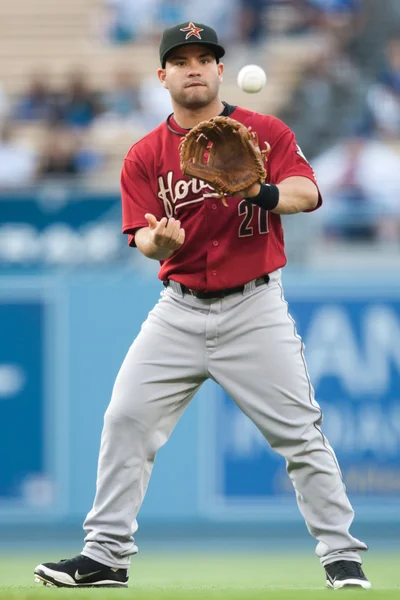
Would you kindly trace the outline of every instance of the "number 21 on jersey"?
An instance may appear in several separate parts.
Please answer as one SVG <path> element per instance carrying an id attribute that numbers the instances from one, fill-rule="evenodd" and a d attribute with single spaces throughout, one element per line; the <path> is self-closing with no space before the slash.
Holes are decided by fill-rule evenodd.
<path id="1" fill-rule="evenodd" d="M 269 232 L 268 223 L 268 211 L 260 208 L 252 204 L 245 200 L 242 200 L 238 205 L 238 214 L 243 217 L 239 227 L 238 236 L 241 237 L 248 237 L 254 235 L 254 231 L 255 227 L 251 224 L 252 222 L 255 210 L 258 214 L 257 225 L 258 234 L 265 234 Z"/>

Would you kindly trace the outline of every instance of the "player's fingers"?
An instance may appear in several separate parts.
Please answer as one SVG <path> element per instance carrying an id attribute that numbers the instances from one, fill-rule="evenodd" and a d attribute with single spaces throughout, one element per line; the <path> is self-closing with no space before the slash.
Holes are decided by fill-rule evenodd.
<path id="1" fill-rule="evenodd" d="M 152 214 L 150 213 L 146 213 L 145 216 L 145 218 L 147 221 L 150 229 L 155 229 L 155 228 L 157 225 L 157 221 L 156 217 Z"/>
<path id="2" fill-rule="evenodd" d="M 170 218 L 167 223 L 165 229 L 164 233 L 164 237 L 167 239 L 171 239 L 174 231 L 176 221 L 174 218 Z"/>
<path id="3" fill-rule="evenodd" d="M 167 224 L 167 219 L 168 218 L 164 217 L 156 224 L 158 225 L 154 228 L 153 233 L 157 235 L 161 235 L 162 236 L 164 234 L 165 228 Z"/>
<path id="4" fill-rule="evenodd" d="M 181 227 L 179 231 L 179 235 L 177 241 L 180 247 L 184 242 L 185 240 L 185 230 L 182 228 Z"/>
<path id="5" fill-rule="evenodd" d="M 171 235 L 171 240 L 175 241 L 178 240 L 181 224 L 179 220 L 178 220 L 176 221 L 175 221 L 173 229 Z"/>

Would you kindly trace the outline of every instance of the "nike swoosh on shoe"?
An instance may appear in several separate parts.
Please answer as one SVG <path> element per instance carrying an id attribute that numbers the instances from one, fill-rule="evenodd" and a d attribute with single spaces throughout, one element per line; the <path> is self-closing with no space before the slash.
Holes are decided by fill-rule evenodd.
<path id="1" fill-rule="evenodd" d="M 74 577 L 76 581 L 80 581 L 85 579 L 91 576 L 101 572 L 101 570 L 98 570 L 93 572 L 82 574 L 81 575 L 77 569 L 74 576 Z"/>

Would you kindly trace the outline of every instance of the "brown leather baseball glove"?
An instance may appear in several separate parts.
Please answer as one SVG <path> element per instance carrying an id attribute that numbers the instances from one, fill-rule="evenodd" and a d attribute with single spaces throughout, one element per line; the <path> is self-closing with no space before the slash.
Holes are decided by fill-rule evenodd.
<path id="1" fill-rule="evenodd" d="M 180 166 L 183 174 L 202 180 L 210 184 L 221 198 L 228 196 L 246 189 L 257 182 L 264 183 L 267 175 L 264 164 L 271 147 L 266 143 L 266 150 L 260 150 L 257 133 L 252 131 L 241 123 L 229 117 L 218 116 L 206 121 L 201 122 L 188 133 L 182 140 L 180 146 Z"/>

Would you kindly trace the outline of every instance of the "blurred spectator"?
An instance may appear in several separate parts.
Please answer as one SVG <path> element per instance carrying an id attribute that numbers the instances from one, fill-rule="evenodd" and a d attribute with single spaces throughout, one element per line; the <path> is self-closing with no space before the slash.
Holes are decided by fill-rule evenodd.
<path id="1" fill-rule="evenodd" d="M 6 116 L 8 112 L 8 103 L 6 95 L 0 82 L 0 120 L 6 117 Z"/>
<path id="2" fill-rule="evenodd" d="M 85 175 L 91 174 L 93 172 L 97 172 L 98 168 L 103 166 L 106 157 L 103 152 L 98 149 L 93 147 L 91 143 L 89 143 L 88 135 L 86 133 L 82 134 L 83 133 L 75 134 L 76 140 L 76 161 L 78 168 L 80 174 Z"/>
<path id="3" fill-rule="evenodd" d="M 291 35 L 302 34 L 314 29 L 318 24 L 317 17 L 319 12 L 306 0 L 272 0 L 272 4 L 269 13 L 270 13 L 269 20 L 274 33 Z"/>
<path id="4" fill-rule="evenodd" d="M 325 229 L 329 238 L 340 239 L 370 241 L 375 240 L 400 241 L 400 206 L 398 200 L 400 189 L 400 156 L 379 140 L 369 138 L 366 132 L 360 130 L 342 141 L 312 161 L 325 202 L 325 209 L 320 215 L 324 220 Z"/>
<path id="5" fill-rule="evenodd" d="M 48 130 L 38 170 L 38 175 L 40 179 L 51 178 L 61 176 L 75 176 L 79 174 L 77 158 L 77 142 L 73 132 L 65 127 L 53 127 Z"/>
<path id="6" fill-rule="evenodd" d="M 357 21 L 357 17 L 358 17 L 363 8 L 363 0 L 306 0 L 310 5 L 320 13 L 321 21 L 329 28 L 345 28 Z"/>
<path id="7" fill-rule="evenodd" d="M 345 45 L 359 33 L 364 23 L 364 11 L 363 0 L 307 0 L 310 5 L 317 11 L 317 21 L 319 25 L 325 32 L 333 34 L 336 39 L 341 41 L 342 45 Z"/>
<path id="8" fill-rule="evenodd" d="M 73 178 L 87 172 L 94 167 L 98 165 L 99 159 L 95 153 L 87 148 L 83 145 L 82 135 L 64 126 L 59 126 L 55 127 L 50 127 L 47 132 L 38 170 L 38 176 L 40 180 Z"/>
<path id="9" fill-rule="evenodd" d="M 21 120 L 46 120 L 51 118 L 54 114 L 56 103 L 56 96 L 50 85 L 48 76 L 44 73 L 37 72 L 32 74 L 28 82 L 26 91 L 18 98 L 13 112 L 16 119 Z"/>
<path id="10" fill-rule="evenodd" d="M 141 108 L 139 81 L 129 69 L 118 69 L 114 75 L 114 80 L 110 90 L 105 92 L 102 100 L 105 112 L 105 116 L 110 116 L 124 119 L 137 116 Z"/>
<path id="11" fill-rule="evenodd" d="M 385 63 L 376 83 L 372 84 L 368 92 L 367 99 L 367 105 L 377 128 L 382 134 L 388 137 L 398 136 L 400 133 L 400 37 L 391 40 L 387 43 L 385 55 Z"/>
<path id="12" fill-rule="evenodd" d="M 244 0 L 205 0 L 201 1 L 197 0 L 105 0 L 101 27 L 103 37 L 112 42 L 121 44 L 134 41 L 153 42 L 158 43 L 160 35 L 163 29 L 177 23 L 188 21 L 207 23 L 218 31 L 218 35 L 221 40 L 237 40 L 239 27 L 238 6 Z M 255 0 L 247 1 L 255 4 Z M 268 0 L 257 0 L 263 2 Z"/>
<path id="13" fill-rule="evenodd" d="M 121 44 L 137 40 L 145 36 L 149 36 L 153 37 L 158 34 L 157 27 L 157 13 L 160 0 L 104 0 L 102 32 L 102 36 L 111 42 Z"/>
<path id="14" fill-rule="evenodd" d="M 86 80 L 88 75 L 80 70 L 76 70 L 71 73 L 67 82 L 66 90 L 60 97 L 57 108 L 57 120 L 72 127 L 81 128 L 87 127 L 103 110 L 98 94 L 92 91 L 89 87 Z"/>
<path id="15" fill-rule="evenodd" d="M 241 0 L 241 14 L 239 18 L 239 24 L 241 31 L 241 37 L 244 42 L 255 44 L 265 41 L 267 30 L 267 10 L 271 4 L 271 0 Z"/>
<path id="16" fill-rule="evenodd" d="M 352 41 L 351 48 L 352 55 L 364 72 L 374 79 L 381 66 L 382 60 L 382 54 L 387 41 L 392 38 L 395 31 L 400 29 L 400 4 L 399 0 L 384 0 L 382 3 L 375 0 L 363 0 L 363 4 L 365 13 L 365 22 L 356 39 Z"/>
<path id="17" fill-rule="evenodd" d="M 166 28 L 185 21 L 185 0 L 159 0 L 159 4 L 157 14 L 158 19 L 160 27 L 160 31 Z M 194 14 L 190 16 L 190 20 L 199 20 Z"/>
<path id="18" fill-rule="evenodd" d="M 348 18 L 359 10 L 362 4 L 363 0 L 306 0 L 309 4 L 319 10 L 323 14 L 330 18 L 330 16 L 340 15 L 344 15 Z"/>
<path id="19" fill-rule="evenodd" d="M 388 41 L 386 48 L 386 63 L 379 77 L 380 82 L 395 94 L 400 95 L 400 37 Z"/>
<path id="20" fill-rule="evenodd" d="M 24 186 L 33 183 L 35 179 L 37 161 L 35 152 L 31 149 L 22 144 L 15 141 L 15 132 L 13 125 L 10 121 L 6 121 L 0 124 L 0 188 L 14 188 Z"/>
<path id="21" fill-rule="evenodd" d="M 173 112 L 169 91 L 161 86 L 159 80 L 155 75 L 150 75 L 143 78 L 140 85 L 140 94 L 141 104 L 143 108 L 142 115 L 142 122 L 146 129 L 149 130 L 157 126 L 160 122 L 164 121 L 169 114 Z"/>
<path id="22" fill-rule="evenodd" d="M 289 107 L 283 111 L 282 118 L 296 133 L 299 142 L 305 154 L 311 158 L 337 139 L 341 132 L 348 131 L 352 125 L 354 115 L 358 115 L 359 105 L 363 102 L 365 85 L 360 74 L 348 55 L 338 48 L 336 44 L 332 43 L 320 53 L 308 67 L 292 97 Z"/>

